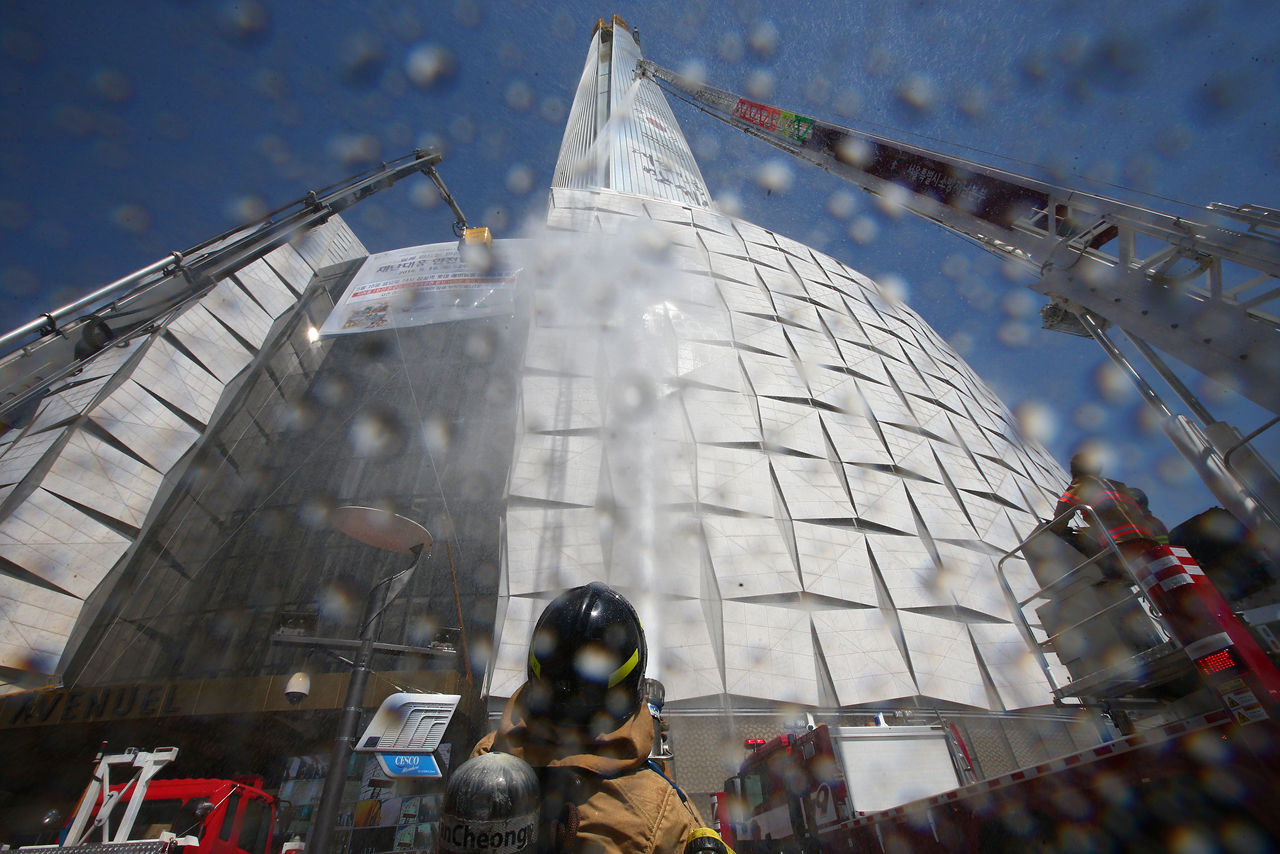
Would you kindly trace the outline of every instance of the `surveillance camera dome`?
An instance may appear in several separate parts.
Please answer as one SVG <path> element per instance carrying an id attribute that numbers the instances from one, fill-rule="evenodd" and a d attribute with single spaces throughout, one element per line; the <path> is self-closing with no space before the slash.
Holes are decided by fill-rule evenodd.
<path id="1" fill-rule="evenodd" d="M 292 675 L 286 685 L 285 692 L 285 697 L 291 705 L 298 705 L 310 694 L 310 676 L 302 670 Z"/>

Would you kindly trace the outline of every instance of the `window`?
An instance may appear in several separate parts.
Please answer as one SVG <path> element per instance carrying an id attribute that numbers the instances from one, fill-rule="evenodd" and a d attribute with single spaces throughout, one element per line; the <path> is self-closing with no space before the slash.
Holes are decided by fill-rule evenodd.
<path id="1" fill-rule="evenodd" d="M 129 836 L 130 840 L 139 840 L 158 839 L 161 832 L 172 830 L 183 803 L 182 799 L 158 799 L 156 800 L 146 800 L 142 803 Z M 119 805 L 127 809 L 129 800 L 127 798 Z M 117 807 L 116 820 L 123 814 Z"/>
<path id="2" fill-rule="evenodd" d="M 746 803 L 748 814 L 753 814 L 764 804 L 767 792 L 766 779 L 765 775 L 761 773 L 752 773 L 743 777 L 743 797 Z"/>
<path id="3" fill-rule="evenodd" d="M 240 793 L 237 788 L 227 799 L 220 835 L 220 839 L 224 841 L 230 841 L 232 831 L 235 821 L 240 799 Z"/>
<path id="4" fill-rule="evenodd" d="M 265 854 L 266 843 L 269 831 L 270 817 L 270 810 L 266 802 L 256 799 L 250 799 L 246 804 L 238 841 L 239 848 L 252 854 Z"/>
<path id="5" fill-rule="evenodd" d="M 200 814 L 199 810 L 203 806 L 211 806 L 209 799 L 204 797 L 195 797 L 186 801 L 178 813 L 172 830 L 179 837 L 192 836 L 203 838 L 205 816 Z"/>

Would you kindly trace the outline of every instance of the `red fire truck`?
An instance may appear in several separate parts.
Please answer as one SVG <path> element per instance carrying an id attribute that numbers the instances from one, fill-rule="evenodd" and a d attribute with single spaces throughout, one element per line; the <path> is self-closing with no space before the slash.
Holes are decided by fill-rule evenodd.
<path id="1" fill-rule="evenodd" d="M 1280 843 L 1280 727 L 1271 720 L 1241 726 L 1224 710 L 1141 732 L 988 780 L 958 786 L 890 808 L 864 812 L 850 795 L 850 777 L 830 728 L 824 724 L 800 735 L 782 735 L 756 747 L 714 802 L 715 828 L 739 854 L 766 852 L 1017 852 L 1037 850 L 1124 851 L 1222 850 L 1217 843 L 1225 841 L 1238 851 L 1271 851 Z M 938 737 L 963 750 L 952 735 L 936 727 Z M 922 727 L 867 727 L 889 731 Z M 964 764 L 956 764 L 956 779 L 963 775 Z"/>
<path id="2" fill-rule="evenodd" d="M 98 753 L 93 777 L 58 845 L 24 847 L 20 850 L 34 854 L 57 854 L 122 851 L 134 854 L 265 854 L 272 849 L 277 800 L 262 789 L 261 776 L 239 776 L 232 779 L 152 779 L 163 766 L 177 757 L 178 748 L 160 748 L 148 752 L 131 749 L 119 754 Z M 136 770 L 130 780 L 112 784 L 109 776 L 112 765 L 127 765 Z"/>
<path id="3" fill-rule="evenodd" d="M 1143 554 L 1132 571 L 1134 591 L 1099 596 L 1087 579 L 1098 558 L 1073 565 L 1079 554 L 1064 560 L 1057 550 L 1068 548 L 1044 527 L 1013 551 L 1024 551 L 1043 590 L 1010 605 L 1016 615 L 1035 603 L 1045 641 L 1031 640 L 1032 651 L 1056 653 L 1075 680 L 1054 690 L 1056 698 L 1106 697 L 1113 702 L 1149 703 L 1170 709 L 1140 725 L 1127 713 L 1112 713 L 1122 738 L 982 780 L 955 724 L 929 726 L 817 727 L 758 744 L 712 806 L 719 832 L 740 852 L 1020 852 L 1037 843 L 1055 850 L 1221 850 L 1220 842 L 1242 851 L 1276 850 L 1280 836 L 1280 734 L 1276 698 L 1280 677 L 1271 659 L 1184 549 L 1162 545 Z M 1087 653 L 1069 653 L 1071 633 L 1117 635 L 1111 650 L 1123 649 L 1122 629 L 1135 638 L 1155 631 L 1157 617 L 1169 639 L 1100 670 Z M 1150 622 L 1151 632 L 1133 632 L 1134 616 Z M 1109 559 L 1123 559 L 1112 543 Z M 1196 710 L 1174 721 L 1178 710 Z"/>

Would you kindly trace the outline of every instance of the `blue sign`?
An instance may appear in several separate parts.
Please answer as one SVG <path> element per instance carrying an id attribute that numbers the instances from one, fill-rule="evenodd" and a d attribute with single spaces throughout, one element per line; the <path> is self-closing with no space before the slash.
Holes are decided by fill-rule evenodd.
<path id="1" fill-rule="evenodd" d="M 439 778 L 443 776 L 435 756 L 428 754 L 407 754 L 377 753 L 377 758 L 385 774 L 392 778 Z"/>

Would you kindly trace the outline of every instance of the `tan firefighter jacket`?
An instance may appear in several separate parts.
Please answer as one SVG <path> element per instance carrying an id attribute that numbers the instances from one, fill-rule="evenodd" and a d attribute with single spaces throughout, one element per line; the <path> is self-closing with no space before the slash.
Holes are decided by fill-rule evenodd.
<path id="1" fill-rule="evenodd" d="M 612 731 L 594 737 L 580 728 L 561 726 L 531 715 L 521 701 L 527 686 L 522 686 L 506 705 L 498 730 L 482 738 L 471 755 L 497 750 L 522 758 L 535 769 L 566 768 L 580 772 L 588 796 L 578 806 L 579 822 L 575 839 L 564 854 L 681 854 L 691 830 L 704 826 L 691 802 L 686 803 L 673 785 L 647 763 L 654 735 L 654 721 L 646 704 Z"/>

